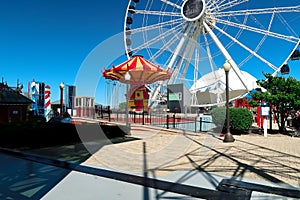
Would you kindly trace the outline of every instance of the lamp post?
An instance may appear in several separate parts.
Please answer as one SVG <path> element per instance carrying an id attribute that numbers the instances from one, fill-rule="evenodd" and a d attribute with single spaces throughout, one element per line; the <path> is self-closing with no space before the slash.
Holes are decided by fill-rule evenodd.
<path id="1" fill-rule="evenodd" d="M 61 95 L 60 100 L 60 115 L 62 118 L 64 109 L 63 102 L 63 96 L 64 82 L 61 82 L 60 86 L 59 84 L 60 90 L 60 97 Z"/>
<path id="2" fill-rule="evenodd" d="M 127 71 L 124 77 L 126 82 L 126 126 L 130 125 L 129 124 L 128 119 L 128 114 L 129 110 L 128 112 L 129 102 L 129 85 L 131 77 L 128 71 Z"/>
<path id="3" fill-rule="evenodd" d="M 234 142 L 235 140 L 233 136 L 230 132 L 230 123 L 229 106 L 229 79 L 228 77 L 231 66 L 229 62 L 228 63 L 227 59 L 223 66 L 225 72 L 226 80 L 226 132 L 225 136 L 223 140 L 223 142 Z"/>

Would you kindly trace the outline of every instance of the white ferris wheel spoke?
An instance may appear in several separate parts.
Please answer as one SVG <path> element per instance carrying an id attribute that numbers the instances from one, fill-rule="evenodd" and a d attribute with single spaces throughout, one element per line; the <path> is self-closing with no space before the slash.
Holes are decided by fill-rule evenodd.
<path id="1" fill-rule="evenodd" d="M 180 10 L 181 8 L 181 6 L 167 0 L 159 0 L 162 2 L 174 7 Z"/>
<path id="2" fill-rule="evenodd" d="M 293 43 L 296 44 L 298 40 L 299 39 L 293 36 L 288 36 L 281 34 L 273 32 L 260 29 L 250 26 L 244 24 L 240 24 L 233 22 L 225 20 L 220 19 L 216 20 L 220 23 L 234 27 L 235 27 L 246 30 L 257 33 L 274 37 L 279 39 L 288 41 Z"/>
<path id="3" fill-rule="evenodd" d="M 216 78 L 216 74 L 214 68 L 212 57 L 211 52 L 209 45 L 208 40 L 206 36 L 206 34 L 203 35 L 204 37 L 206 49 L 208 56 L 209 61 L 211 70 L 212 71 L 215 78 Z M 195 80 L 197 80 L 196 78 Z"/>
<path id="4" fill-rule="evenodd" d="M 155 60 L 160 56 L 167 51 L 172 52 L 173 50 L 171 49 L 171 45 L 172 45 L 179 40 L 180 40 L 180 38 L 179 34 L 174 34 L 172 38 L 170 39 L 165 43 L 164 44 L 161 48 L 159 48 L 157 52 L 150 57 L 150 60 Z M 165 61 L 168 62 L 168 61 L 169 60 Z"/>
<path id="5" fill-rule="evenodd" d="M 180 38 L 179 34 L 173 34 L 172 38 L 168 38 L 168 41 L 165 41 L 164 37 L 162 37 L 163 43 L 163 45 L 159 48 L 158 48 L 157 52 L 156 52 L 152 55 L 151 55 L 149 60 L 155 61 L 160 56 L 167 51 L 172 52 L 172 50 L 171 45 L 172 45 L 180 39 Z M 177 26 L 178 30 L 174 30 L 178 33 L 180 32 L 179 27 L 178 28 Z M 166 64 L 169 61 L 170 60 L 166 60 L 166 63 L 164 63 L 164 67 Z"/>
<path id="6" fill-rule="evenodd" d="M 277 15 L 280 20 L 284 25 L 284 27 L 285 25 L 288 31 L 289 31 L 291 35 L 297 36 L 297 34 L 292 28 L 288 22 L 279 14 Z"/>
<path id="7" fill-rule="evenodd" d="M 173 68 L 174 69 L 173 73 L 171 77 L 168 81 L 168 83 L 173 83 L 173 79 L 174 81 L 176 77 L 177 78 L 179 68 L 177 66 L 175 67 L 173 66 L 181 50 L 185 44 L 185 43 L 188 38 L 186 33 L 184 33 L 181 38 L 173 53 L 170 58 L 170 61 L 169 61 L 166 69 L 168 70 Z M 155 91 L 152 94 L 151 99 L 153 99 L 155 100 L 152 100 L 151 105 L 157 98 L 158 94 L 162 86 L 163 85 L 159 84 Z M 190 29 L 191 25 L 192 24 L 188 24 L 184 29 L 185 31 L 189 29 Z"/>
<path id="8" fill-rule="evenodd" d="M 226 17 L 233 16 L 252 15 L 263 15 L 275 13 L 285 13 L 296 12 L 300 12 L 300 6 L 292 6 L 288 7 L 284 7 L 268 8 L 253 9 L 243 10 L 237 10 L 231 11 L 217 12 L 213 14 L 217 17 Z"/>
<path id="9" fill-rule="evenodd" d="M 267 35 L 264 35 L 262 39 L 260 41 L 256 47 L 253 51 L 255 52 L 259 52 L 258 51 L 262 45 L 265 40 L 267 39 Z M 276 13 L 272 13 L 271 19 L 267 30 L 269 31 L 270 30 L 273 23 L 274 18 L 275 14 Z M 239 64 L 240 66 L 246 63 L 254 54 L 250 54 Z M 272 69 L 277 68 L 274 65 L 274 68 L 272 67 L 271 67 Z M 267 63 L 265 63 L 269 66 L 271 66 Z"/>
<path id="10" fill-rule="evenodd" d="M 161 40 L 161 35 L 156 35 L 158 36 L 154 37 L 147 42 L 136 48 L 132 49 L 133 52 L 138 52 L 138 51 L 143 49 L 150 45 L 152 45 Z M 175 32 L 179 32 L 175 29 L 181 26 L 180 24 L 175 27 L 170 28 L 172 29 L 167 29 L 164 33 L 164 37 L 168 36 Z"/>
<path id="11" fill-rule="evenodd" d="M 243 75 L 240 71 L 237 65 L 223 45 L 218 38 L 213 32 L 209 26 L 204 22 L 203 21 L 203 25 L 207 32 L 214 41 L 216 45 L 222 53 L 223 55 L 228 61 L 232 67 L 232 68 L 239 79 L 243 85 L 245 89 L 249 91 L 248 87 L 247 86 L 244 81 L 246 80 Z"/>
<path id="12" fill-rule="evenodd" d="M 141 32 L 143 32 L 152 30 L 164 27 L 169 27 L 173 25 L 173 26 L 180 23 L 181 24 L 183 20 L 181 19 L 173 19 L 175 20 L 171 20 L 159 23 L 146 26 L 141 27 L 139 28 L 131 29 L 131 34 L 143 33 Z"/>
<path id="13" fill-rule="evenodd" d="M 193 52 L 193 49 L 195 49 L 195 46 L 196 44 L 194 40 L 189 40 L 187 44 L 184 52 L 182 56 L 181 57 L 181 63 L 178 65 L 181 67 L 177 67 L 179 72 L 177 76 L 177 80 L 181 71 L 181 76 L 179 80 L 182 82 L 183 82 L 184 78 L 185 77 L 191 61 Z M 183 69 L 180 69 L 181 68 Z"/>
<path id="14" fill-rule="evenodd" d="M 198 81 L 199 67 L 200 53 L 200 49 L 199 45 L 196 45 L 195 52 L 195 64 L 194 79 L 194 83 L 195 83 L 197 79 Z"/>
<path id="15" fill-rule="evenodd" d="M 266 64 L 274 70 L 277 70 L 277 68 L 272 64 L 265 59 L 263 58 L 254 51 L 252 50 L 244 44 L 226 32 L 220 28 L 216 26 L 215 27 L 215 28 L 230 39 L 239 45 L 247 51 L 252 55 L 253 55 L 260 60 Z"/>
<path id="16" fill-rule="evenodd" d="M 207 7 L 210 8 L 215 7 L 219 7 L 217 6 L 223 4 L 223 2 L 227 1 L 225 0 L 209 0 L 207 3 Z"/>
<path id="17" fill-rule="evenodd" d="M 219 11 L 225 10 L 233 7 L 243 3 L 248 2 L 248 0 L 233 0 L 226 3 L 222 4 L 220 4 L 217 6 L 216 7 L 218 10 Z"/>
<path id="18" fill-rule="evenodd" d="M 135 12 L 135 14 L 153 15 L 162 16 L 168 16 L 177 17 L 181 17 L 181 14 L 177 12 L 166 12 L 158 11 L 142 10 L 131 10 Z"/>

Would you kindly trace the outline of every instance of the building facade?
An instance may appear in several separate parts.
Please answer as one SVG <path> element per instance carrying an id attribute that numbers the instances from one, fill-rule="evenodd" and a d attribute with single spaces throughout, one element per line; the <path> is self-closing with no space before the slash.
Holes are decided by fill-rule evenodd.
<path id="1" fill-rule="evenodd" d="M 82 117 L 94 117 L 95 115 L 95 106 L 94 97 L 81 96 L 75 96 L 74 99 L 74 104 L 73 116 Z"/>
<path id="2" fill-rule="evenodd" d="M 33 101 L 21 94 L 21 90 L 17 87 L 18 88 L 13 88 L 6 85 L 8 84 L 0 83 L 0 122 L 14 122 L 27 121 L 27 116 L 29 108 Z"/>
<path id="3" fill-rule="evenodd" d="M 191 99 L 191 95 L 189 91 L 185 86 L 184 84 L 173 84 L 167 86 L 167 105 L 170 112 L 177 113 L 185 113 L 190 111 Z"/>

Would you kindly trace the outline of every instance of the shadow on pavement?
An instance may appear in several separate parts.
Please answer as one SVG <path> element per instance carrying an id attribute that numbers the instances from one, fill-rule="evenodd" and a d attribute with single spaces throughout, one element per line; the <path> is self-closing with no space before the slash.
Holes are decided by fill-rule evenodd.
<path id="1" fill-rule="evenodd" d="M 237 139 L 236 143 L 240 141 L 241 145 L 219 145 L 212 147 L 201 142 L 192 137 L 185 135 L 192 141 L 199 146 L 199 147 L 181 156 L 181 158 L 186 158 L 180 163 L 176 162 L 179 158 L 164 164 L 157 168 L 151 170 L 154 174 L 158 171 L 171 171 L 182 170 L 186 166 L 190 165 L 195 169 L 188 171 L 176 181 L 179 183 L 186 181 L 196 175 L 195 171 L 198 171 L 203 174 L 207 181 L 216 188 L 222 188 L 220 185 L 221 183 L 227 187 L 225 190 L 232 190 L 236 189 L 247 190 L 246 186 L 251 191 L 257 191 L 292 197 L 296 198 L 300 198 L 300 192 L 299 187 L 295 187 L 285 182 L 284 179 L 292 179 L 300 185 L 300 169 L 295 166 L 300 166 L 300 156 L 286 153 L 274 149 Z M 243 178 L 247 178 L 244 174 L 249 173 L 253 174 L 261 180 L 273 183 L 279 187 L 270 187 L 258 184 L 253 184 L 245 182 L 239 181 Z M 226 183 L 221 182 L 212 176 L 212 173 L 217 174 L 222 174 L 231 177 Z M 210 151 L 209 156 L 203 156 L 200 152 L 204 150 Z M 288 165 L 285 163 L 290 163 L 289 159 L 293 158 L 294 162 L 293 164 Z"/>
<path id="2" fill-rule="evenodd" d="M 136 138 L 124 137 L 124 133 L 120 132 L 112 132 L 108 127 L 105 131 L 111 135 L 107 135 L 102 131 L 99 132 L 99 125 L 95 124 L 88 124 L 78 125 L 55 123 L 51 124 L 43 123 L 41 124 L 20 124 L 18 125 L 0 124 L 0 199 L 13 199 L 17 200 L 36 199 L 40 199 L 54 187 L 72 171 L 69 167 L 64 165 L 59 165 L 65 161 L 71 164 L 73 168 L 79 165 L 87 159 L 95 152 L 106 145 L 134 140 Z M 78 135 L 78 130 L 85 134 L 83 139 Z M 30 158 L 36 158 L 33 160 Z"/>
<path id="3" fill-rule="evenodd" d="M 0 158 L 1 165 L 0 166 L 0 199 L 6 199 L 21 200 L 32 199 L 30 200 L 40 199 L 67 175 L 71 171 L 64 169 L 42 164 L 37 163 L 25 160 L 1 153 Z"/>

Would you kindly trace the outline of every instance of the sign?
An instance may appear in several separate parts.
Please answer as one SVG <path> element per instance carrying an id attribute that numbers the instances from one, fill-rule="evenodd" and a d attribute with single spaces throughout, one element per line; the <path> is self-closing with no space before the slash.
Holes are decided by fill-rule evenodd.
<path id="1" fill-rule="evenodd" d="M 178 101 L 182 100 L 182 93 L 180 92 L 176 93 L 169 93 L 169 101 Z"/>
<path id="2" fill-rule="evenodd" d="M 271 107 L 261 107 L 261 116 L 269 116 L 270 108 Z"/>

